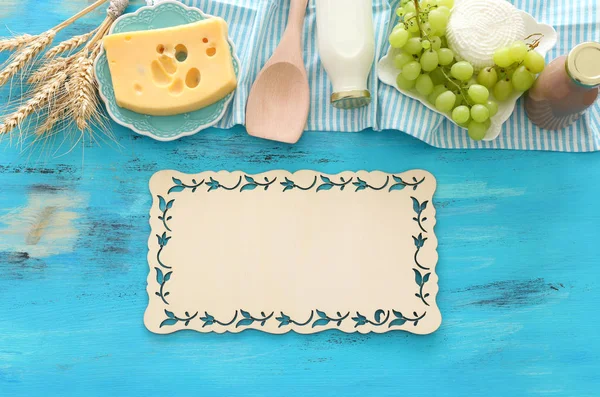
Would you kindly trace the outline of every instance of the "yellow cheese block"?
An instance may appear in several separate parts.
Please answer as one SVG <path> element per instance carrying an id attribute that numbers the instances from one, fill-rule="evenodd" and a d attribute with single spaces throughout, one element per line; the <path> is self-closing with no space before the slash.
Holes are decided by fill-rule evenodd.
<path id="1" fill-rule="evenodd" d="M 236 88 L 237 82 L 228 41 L 228 30 L 226 22 L 220 18 L 216 17 L 193 23 L 169 28 L 114 34 L 104 38 L 103 43 L 107 56 L 117 103 L 121 107 L 143 114 L 163 116 L 185 113 L 206 107 L 222 99 Z"/>

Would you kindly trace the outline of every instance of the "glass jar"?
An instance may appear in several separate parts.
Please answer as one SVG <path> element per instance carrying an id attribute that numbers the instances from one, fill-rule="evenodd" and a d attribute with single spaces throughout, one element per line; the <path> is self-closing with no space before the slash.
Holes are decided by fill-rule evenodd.
<path id="1" fill-rule="evenodd" d="M 578 120 L 584 113 L 596 100 L 599 94 L 600 78 L 600 43 L 588 42 L 577 46 L 566 56 L 561 56 L 550 63 L 540 75 L 534 85 L 525 98 L 525 108 L 528 116 L 532 122 L 542 128 L 550 130 L 557 130 L 566 128 Z"/>

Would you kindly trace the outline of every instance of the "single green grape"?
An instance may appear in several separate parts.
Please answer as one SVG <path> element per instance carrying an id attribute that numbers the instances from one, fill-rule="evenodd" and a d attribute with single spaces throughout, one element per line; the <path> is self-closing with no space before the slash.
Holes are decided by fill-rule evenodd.
<path id="1" fill-rule="evenodd" d="M 435 104 L 436 101 L 439 96 L 440 95 L 445 92 L 448 91 L 447 89 L 443 84 L 439 84 L 439 85 L 434 86 L 433 92 L 427 98 L 430 103 Z"/>
<path id="2" fill-rule="evenodd" d="M 403 7 L 399 7 L 398 9 L 397 7 L 396 13 L 399 17 L 403 17 L 406 13 L 407 12 L 405 8 Z"/>
<path id="3" fill-rule="evenodd" d="M 404 7 L 406 10 L 407 11 L 403 18 L 404 23 L 410 22 L 411 21 L 416 19 L 414 18 L 416 15 L 414 11 L 410 11 L 405 7 Z"/>
<path id="4" fill-rule="evenodd" d="M 436 51 L 441 49 L 441 40 L 439 36 L 432 36 L 430 42 L 431 40 L 431 43 L 432 49 L 436 50 Z"/>
<path id="5" fill-rule="evenodd" d="M 475 104 L 471 109 L 471 118 L 475 121 L 480 123 L 484 122 L 490 118 L 490 113 L 487 107 L 481 104 Z"/>
<path id="6" fill-rule="evenodd" d="M 448 18 L 449 18 L 451 10 L 449 9 L 452 7 L 448 7 L 443 5 L 439 5 L 437 9 L 440 12 Z"/>
<path id="7" fill-rule="evenodd" d="M 505 79 L 498 81 L 494 88 L 494 96 L 497 100 L 502 102 L 506 100 L 510 97 L 513 92 L 513 87 L 512 82 L 508 79 Z"/>
<path id="8" fill-rule="evenodd" d="M 431 48 L 431 42 L 428 40 L 423 40 L 422 43 L 423 48 L 426 50 Z"/>
<path id="9" fill-rule="evenodd" d="M 413 55 L 419 54 L 422 50 L 423 49 L 422 44 L 422 39 L 419 37 L 415 37 L 408 39 L 407 43 L 403 47 L 406 52 Z"/>
<path id="10" fill-rule="evenodd" d="M 480 141 L 483 140 L 487 132 L 488 128 L 484 123 L 477 122 L 473 120 L 468 125 L 468 134 L 470 138 L 476 141 Z"/>
<path id="11" fill-rule="evenodd" d="M 403 66 L 402 71 L 402 75 L 408 80 L 416 80 L 419 75 L 420 75 L 421 71 L 421 64 L 416 61 L 412 61 Z"/>
<path id="12" fill-rule="evenodd" d="M 456 101 L 456 95 L 450 91 L 446 91 L 441 94 L 436 98 L 435 105 L 436 109 L 443 113 L 449 112 L 453 109 Z"/>
<path id="13" fill-rule="evenodd" d="M 398 74 L 396 81 L 397 85 L 400 89 L 408 91 L 408 90 L 412 90 L 415 86 L 415 81 L 406 79 L 402 74 Z"/>
<path id="14" fill-rule="evenodd" d="M 510 49 L 507 47 L 503 47 L 497 50 L 496 50 L 493 56 L 494 63 L 498 66 L 502 68 L 505 68 L 509 66 L 513 63 L 512 58 L 510 55 Z"/>
<path id="15" fill-rule="evenodd" d="M 469 87 L 468 92 L 469 97 L 474 103 L 479 104 L 485 104 L 489 98 L 490 92 L 484 85 L 474 84 Z"/>
<path id="16" fill-rule="evenodd" d="M 425 23 L 421 23 L 421 28 L 426 35 L 428 36 L 432 34 L 433 32 L 433 30 L 429 22 L 423 22 Z"/>
<path id="17" fill-rule="evenodd" d="M 513 63 L 518 63 L 522 62 L 525 58 L 526 54 L 527 56 L 528 49 L 527 45 L 522 41 L 515 41 L 509 48 L 509 54 L 511 59 Z"/>
<path id="18" fill-rule="evenodd" d="M 470 110 L 468 106 L 462 105 L 455 108 L 452 113 L 452 120 L 459 124 L 463 124 L 467 123 L 470 119 Z"/>
<path id="19" fill-rule="evenodd" d="M 485 87 L 489 90 L 493 88 L 496 84 L 498 80 L 498 75 L 496 69 L 492 67 L 487 67 L 480 71 L 477 77 L 477 82 L 481 85 Z"/>
<path id="20" fill-rule="evenodd" d="M 494 101 L 490 100 L 488 100 L 485 105 L 488 109 L 490 118 L 494 116 L 498 113 L 499 107 L 498 103 Z"/>
<path id="21" fill-rule="evenodd" d="M 423 70 L 427 72 L 431 72 L 437 68 L 439 64 L 439 60 L 437 52 L 432 50 L 429 50 L 424 52 L 421 57 L 420 62 L 421 65 Z"/>
<path id="22" fill-rule="evenodd" d="M 408 24 L 408 31 L 413 34 L 415 34 L 419 32 L 419 27 L 417 22 L 416 19 L 412 19 L 411 21 L 407 22 Z"/>
<path id="23" fill-rule="evenodd" d="M 415 13 L 416 10 L 415 7 L 414 3 L 411 1 L 409 1 L 403 6 L 406 11 L 409 12 Z"/>
<path id="24" fill-rule="evenodd" d="M 447 7 L 449 9 L 453 8 L 455 1 L 453 0 L 437 0 L 438 7 L 439 6 Z"/>
<path id="25" fill-rule="evenodd" d="M 440 68 L 437 68 L 429 74 L 431 78 L 435 85 L 439 85 L 445 83 L 446 79 L 443 72 Z"/>
<path id="26" fill-rule="evenodd" d="M 455 78 L 462 81 L 468 81 L 472 77 L 474 73 L 474 69 L 472 65 L 468 62 L 464 61 L 461 61 L 454 64 L 451 69 L 451 75 Z"/>
<path id="27" fill-rule="evenodd" d="M 444 12 L 440 11 L 438 6 L 438 9 L 435 9 L 429 12 L 429 22 L 433 30 L 441 34 L 445 33 L 449 18 L 449 15 L 446 15 Z"/>
<path id="28" fill-rule="evenodd" d="M 401 70 L 404 65 L 415 60 L 413 56 L 404 52 L 401 52 L 394 57 L 394 63 L 395 67 L 399 70 Z"/>
<path id="29" fill-rule="evenodd" d="M 526 91 L 532 87 L 535 81 L 535 77 L 530 73 L 524 65 L 522 65 L 516 69 L 512 77 L 512 83 L 514 88 L 518 91 L 522 91 L 522 92 Z"/>
<path id="30" fill-rule="evenodd" d="M 401 28 L 393 30 L 389 37 L 389 41 L 390 45 L 394 48 L 400 48 L 404 47 L 409 39 L 409 32 L 403 28 Z"/>
<path id="31" fill-rule="evenodd" d="M 439 63 L 440 65 L 445 66 L 450 65 L 454 60 L 454 55 L 453 51 L 447 48 L 441 48 L 436 52 L 438 53 Z"/>
<path id="32" fill-rule="evenodd" d="M 428 96 L 432 93 L 434 88 L 434 84 L 431 78 L 428 74 L 422 74 L 416 79 L 416 83 L 415 87 L 418 93 L 424 96 Z"/>
<path id="33" fill-rule="evenodd" d="M 545 60 L 543 56 L 535 51 L 529 51 L 525 57 L 524 64 L 525 66 L 531 73 L 536 74 L 540 73 L 544 70 L 545 66 Z"/>

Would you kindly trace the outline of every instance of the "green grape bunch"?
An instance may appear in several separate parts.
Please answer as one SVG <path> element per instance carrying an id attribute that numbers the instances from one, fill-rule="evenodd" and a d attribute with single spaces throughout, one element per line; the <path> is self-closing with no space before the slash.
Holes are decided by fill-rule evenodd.
<path id="1" fill-rule="evenodd" d="M 446 30 L 455 0 L 402 0 L 396 12 L 399 18 L 389 37 L 389 43 L 396 51 L 394 66 L 399 72 L 396 81 L 398 87 L 403 90 L 415 92 L 425 98 L 439 111 L 447 115 L 458 125 L 468 130 L 469 136 L 475 140 L 483 140 L 491 125 L 491 118 L 498 113 L 500 103 L 509 100 L 515 92 L 525 92 L 535 84 L 536 76 L 545 68 L 545 59 L 534 49 L 539 45 L 542 35 L 536 34 L 514 43 L 509 47 L 498 49 L 494 54 L 494 66 L 477 71 L 471 63 L 461 60 L 448 46 L 446 38 Z M 534 39 L 530 45 L 525 42 L 530 39 Z"/>

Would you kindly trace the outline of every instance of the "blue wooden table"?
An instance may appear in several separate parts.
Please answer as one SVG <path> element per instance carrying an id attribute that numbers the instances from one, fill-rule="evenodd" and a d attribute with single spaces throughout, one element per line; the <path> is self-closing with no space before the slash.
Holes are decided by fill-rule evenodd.
<path id="1" fill-rule="evenodd" d="M 76 396 L 191 395 L 247 396 L 410 396 L 475 395 L 508 396 L 527 395 L 598 396 L 600 392 L 600 319 L 599 206 L 600 155 L 499 151 L 449 151 L 434 149 L 399 132 L 307 133 L 297 145 L 291 146 L 250 138 L 241 127 L 226 131 L 213 129 L 173 143 L 156 142 L 112 124 L 121 147 L 87 146 L 62 157 L 43 160 L 20 153 L 5 140 L 1 141 L 0 167 L 0 396 L 72 395 Z M 148 215 L 151 199 L 146 184 L 153 173 L 166 168 L 192 173 L 207 170 L 243 170 L 252 174 L 273 169 L 314 169 L 327 173 L 361 169 L 398 172 L 414 168 L 426 169 L 436 176 L 440 187 L 435 197 L 438 224 L 440 292 L 438 298 L 444 321 L 437 333 L 425 337 L 396 332 L 380 335 L 345 334 L 335 331 L 306 336 L 293 333 L 275 336 L 253 331 L 222 335 L 183 332 L 166 336 L 153 335 L 144 328 L 142 318 L 146 305 Z M 84 0 L 21 1 L 1 0 L 0 35 L 8 34 L 4 24 L 17 31 L 38 32 L 46 29 L 81 7 Z M 78 26 L 83 29 L 100 21 L 99 12 Z"/>

